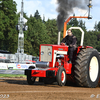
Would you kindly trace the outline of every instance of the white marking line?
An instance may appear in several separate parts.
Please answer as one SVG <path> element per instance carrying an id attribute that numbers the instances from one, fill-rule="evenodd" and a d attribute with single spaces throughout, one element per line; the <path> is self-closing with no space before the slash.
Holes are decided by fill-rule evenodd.
<path id="1" fill-rule="evenodd" d="M 60 92 L 64 93 L 68 92 L 66 93 L 86 93 L 86 91 L 63 91 L 57 90 L 59 91 L 10 91 L 2 92 L 4 91 L 0 92 L 0 94 L 5 93 L 41 93 L 39 92 L 44 93 L 55 93 L 53 92 L 58 93 L 62 93 Z"/>

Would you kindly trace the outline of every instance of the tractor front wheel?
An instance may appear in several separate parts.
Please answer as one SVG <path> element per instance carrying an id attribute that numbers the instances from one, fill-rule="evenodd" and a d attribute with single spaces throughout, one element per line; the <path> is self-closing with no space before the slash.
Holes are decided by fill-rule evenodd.
<path id="1" fill-rule="evenodd" d="M 36 77 L 31 77 L 31 75 L 27 75 L 27 81 L 29 85 L 33 85 L 35 81 Z"/>
<path id="2" fill-rule="evenodd" d="M 66 72 L 64 68 L 65 67 L 60 67 L 57 73 L 57 81 L 58 85 L 63 86 L 66 84 Z"/>

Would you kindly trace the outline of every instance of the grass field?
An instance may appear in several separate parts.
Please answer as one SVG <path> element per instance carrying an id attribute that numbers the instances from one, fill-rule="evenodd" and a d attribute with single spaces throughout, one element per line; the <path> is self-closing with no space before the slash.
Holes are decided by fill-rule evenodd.
<path id="1" fill-rule="evenodd" d="M 27 76 L 23 75 L 18 74 L 20 75 L 8 74 L 0 74 L 0 78 L 4 77 L 15 78 L 13 77 L 18 78 L 25 78 Z"/>

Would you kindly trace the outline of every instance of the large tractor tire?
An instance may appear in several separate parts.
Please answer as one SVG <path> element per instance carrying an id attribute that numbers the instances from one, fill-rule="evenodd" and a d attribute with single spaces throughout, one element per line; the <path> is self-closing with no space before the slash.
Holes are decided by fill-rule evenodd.
<path id="1" fill-rule="evenodd" d="M 27 82 L 29 85 L 33 85 L 35 81 L 36 77 L 31 77 L 31 73 L 32 72 L 28 73 L 27 78 Z M 27 69 L 34 69 L 36 67 L 33 66 L 31 66 Z"/>
<path id="2" fill-rule="evenodd" d="M 36 77 L 31 77 L 31 75 L 27 75 L 27 82 L 29 85 L 33 85 L 35 81 Z"/>
<path id="3" fill-rule="evenodd" d="M 82 49 L 77 56 L 75 68 L 75 72 L 74 70 L 75 74 L 75 80 L 78 85 L 81 86 L 92 88 L 95 88 L 98 84 L 100 73 L 100 60 L 99 55 L 97 50 L 92 48 L 88 48 L 86 49 Z"/>
<path id="4" fill-rule="evenodd" d="M 63 86 L 66 84 L 66 72 L 64 67 L 60 67 L 57 73 L 57 81 L 58 85 Z"/>

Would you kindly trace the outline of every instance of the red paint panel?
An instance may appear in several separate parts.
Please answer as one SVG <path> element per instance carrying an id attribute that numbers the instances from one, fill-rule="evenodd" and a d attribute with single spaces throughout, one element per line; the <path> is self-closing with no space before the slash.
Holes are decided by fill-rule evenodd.
<path id="1" fill-rule="evenodd" d="M 64 51 L 68 51 L 68 47 L 67 46 L 59 45 L 46 44 L 41 44 L 40 47 L 43 46 L 52 46 L 53 50 Z M 41 51 L 41 50 L 40 49 L 40 51 Z"/>
<path id="2" fill-rule="evenodd" d="M 51 68 L 49 69 L 39 70 L 35 70 L 35 69 L 31 71 L 31 76 L 34 77 L 46 77 L 46 71 L 49 71 L 47 70 L 51 71 L 55 71 L 55 76 L 56 76 L 58 69 L 59 68 Z"/>
<path id="3" fill-rule="evenodd" d="M 46 77 L 46 70 L 32 70 L 31 72 L 31 76 L 34 77 Z"/>
<path id="4" fill-rule="evenodd" d="M 39 57 L 39 61 L 41 61 L 41 44 L 40 46 Z"/>
<path id="5" fill-rule="evenodd" d="M 72 64 L 67 62 L 64 62 L 64 67 L 66 71 L 66 74 L 71 74 L 71 72 Z"/>

